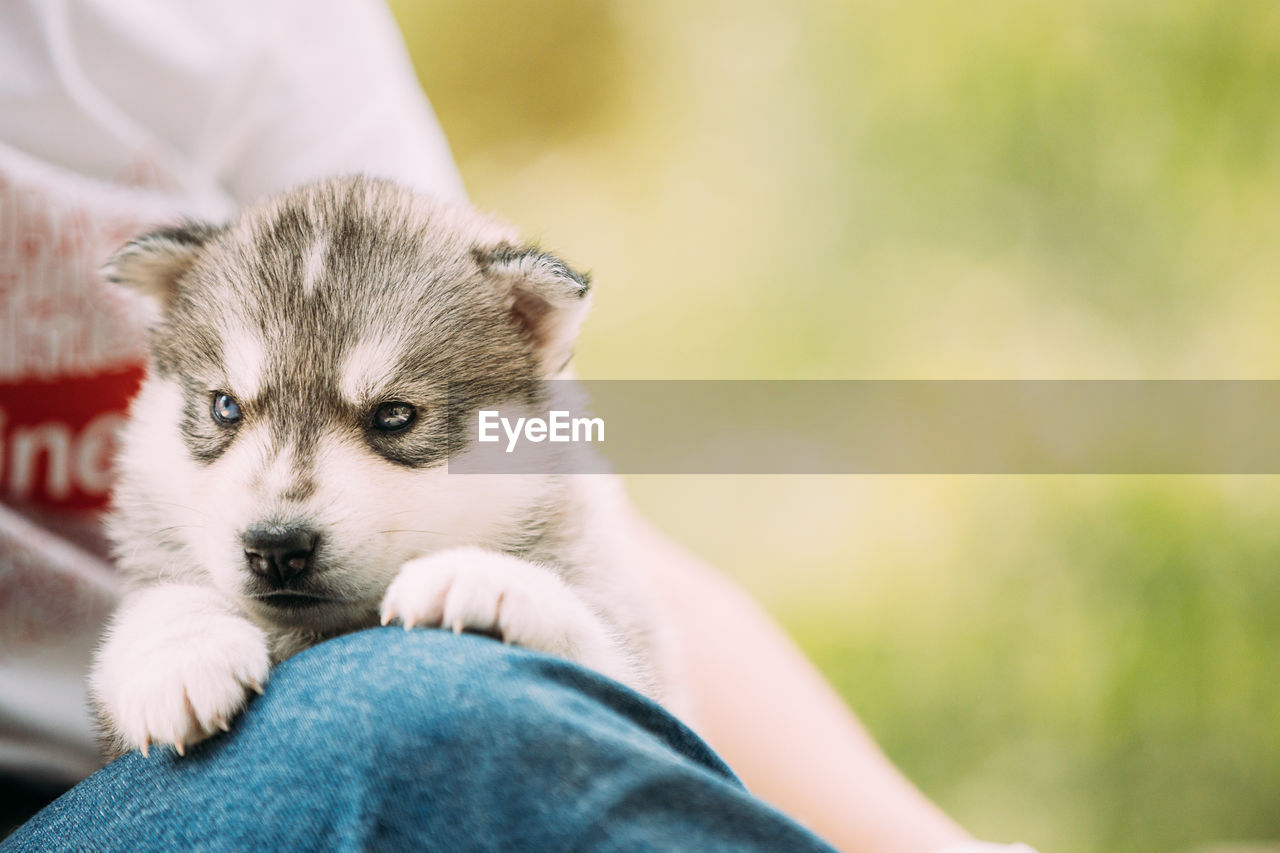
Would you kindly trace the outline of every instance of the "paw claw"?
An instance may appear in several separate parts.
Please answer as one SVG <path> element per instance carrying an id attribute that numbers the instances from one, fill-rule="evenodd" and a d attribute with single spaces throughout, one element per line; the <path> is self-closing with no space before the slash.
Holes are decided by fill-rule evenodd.
<path id="1" fill-rule="evenodd" d="M 254 691 L 260 694 L 269 675 L 270 659 L 264 632 L 247 619 L 231 611 L 224 600 L 203 587 L 162 585 L 138 591 L 125 601 L 95 661 L 90 683 L 93 695 L 116 736 L 148 758 L 154 743 L 160 753 L 171 747 L 175 756 L 185 756 L 194 745 L 229 728 L 228 723 L 243 707 Z M 179 610 L 191 613 L 189 618 L 175 622 L 171 615 Z"/>
<path id="2" fill-rule="evenodd" d="M 564 656 L 610 675 L 629 676 L 629 668 L 600 619 L 562 578 L 550 568 L 510 555 L 463 546 L 412 559 L 403 565 L 383 596 L 381 612 L 397 612 L 407 627 L 415 623 L 460 634 L 467 631 L 498 639 L 504 643 Z"/>

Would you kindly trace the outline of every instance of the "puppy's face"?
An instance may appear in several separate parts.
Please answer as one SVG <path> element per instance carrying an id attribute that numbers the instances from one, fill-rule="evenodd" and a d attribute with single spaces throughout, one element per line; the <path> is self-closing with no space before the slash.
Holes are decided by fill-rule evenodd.
<path id="1" fill-rule="evenodd" d="M 586 280 L 546 254 L 518 246 L 508 228 L 466 209 L 440 205 L 385 183 L 344 179 L 303 188 L 246 211 L 238 221 L 223 227 L 190 226 L 151 234 L 122 249 L 107 267 L 108 278 L 151 294 L 161 305 L 161 320 L 152 332 L 152 367 L 126 430 L 118 505 L 156 526 L 129 535 L 157 537 L 136 547 L 174 547 L 227 592 L 271 622 L 324 629 L 366 618 L 401 564 L 415 556 L 456 544 L 501 542 L 537 502 L 544 485 L 534 477 L 449 476 L 448 455 L 465 451 L 460 421 L 485 405 L 538 402 L 542 380 L 562 369 L 588 302 Z"/>

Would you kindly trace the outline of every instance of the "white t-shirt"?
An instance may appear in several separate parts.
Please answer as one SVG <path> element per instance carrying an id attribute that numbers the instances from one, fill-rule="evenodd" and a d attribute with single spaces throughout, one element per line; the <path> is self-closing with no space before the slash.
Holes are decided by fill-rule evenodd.
<path id="1" fill-rule="evenodd" d="M 141 376 L 147 305 L 103 283 L 96 271 L 114 249 L 144 230 L 188 218 L 220 221 L 258 197 L 306 180 L 353 171 L 387 177 L 438 195 L 463 199 L 465 193 L 445 140 L 414 75 L 394 21 L 377 0 L 220 0 L 204 3 L 164 0 L 10 0 L 0 5 L 0 773 L 73 782 L 98 766 L 83 686 L 91 650 L 115 601 L 116 579 L 95 528 L 109 491 L 113 433 Z"/>

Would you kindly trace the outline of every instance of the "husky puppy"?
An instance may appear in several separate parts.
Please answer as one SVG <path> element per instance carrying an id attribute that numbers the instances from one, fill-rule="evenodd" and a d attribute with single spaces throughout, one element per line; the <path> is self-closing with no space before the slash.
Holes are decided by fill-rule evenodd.
<path id="1" fill-rule="evenodd" d="M 109 532 L 130 588 L 105 634 L 89 679 L 109 755 L 164 742 L 178 750 L 226 728 L 252 691 L 262 691 L 271 665 L 330 636 L 391 622 L 489 634 L 511 643 L 573 659 L 661 700 L 664 692 L 654 621 L 615 534 L 621 497 L 607 478 L 546 475 L 448 475 L 445 459 L 467 450 L 449 422 L 496 400 L 539 401 L 544 380 L 562 374 L 590 300 L 588 280 L 555 257 L 520 243 L 512 228 L 468 209 L 416 195 L 388 183 L 353 176 L 306 186 L 256 205 L 226 226 L 192 224 L 153 232 L 123 247 L 103 269 L 107 279 L 153 298 L 160 314 L 151 334 L 149 370 L 124 432 Z M 472 389 L 475 400 L 450 403 L 448 390 Z"/>

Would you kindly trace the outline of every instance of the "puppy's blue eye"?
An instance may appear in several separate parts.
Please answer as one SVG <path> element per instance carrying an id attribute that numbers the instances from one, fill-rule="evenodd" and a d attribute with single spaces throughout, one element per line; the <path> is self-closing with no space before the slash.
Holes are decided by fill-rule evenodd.
<path id="1" fill-rule="evenodd" d="M 242 416 L 240 406 L 230 395 L 223 393 L 214 395 L 211 411 L 214 421 L 225 424 L 231 424 L 239 421 Z"/>
<path id="2" fill-rule="evenodd" d="M 374 413 L 373 424 L 377 429 L 388 432 L 402 430 L 411 424 L 416 414 L 414 407 L 407 403 L 394 401 L 380 404 Z"/>

